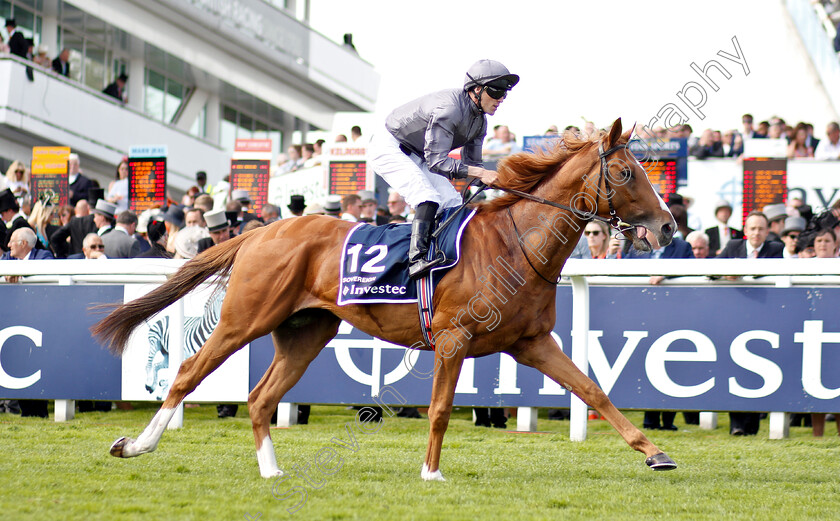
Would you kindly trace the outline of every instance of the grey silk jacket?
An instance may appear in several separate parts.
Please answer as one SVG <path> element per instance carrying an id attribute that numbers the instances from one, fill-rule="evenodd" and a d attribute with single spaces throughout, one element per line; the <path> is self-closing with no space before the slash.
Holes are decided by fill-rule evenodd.
<path id="1" fill-rule="evenodd" d="M 467 178 L 468 166 L 482 166 L 482 144 L 487 128 L 486 118 L 464 90 L 455 88 L 433 93 L 417 99 L 395 109 L 386 119 L 386 128 L 403 146 L 425 160 L 431 172 L 451 178 Z M 457 147 L 462 147 L 460 160 L 451 158 L 447 155 Z"/>

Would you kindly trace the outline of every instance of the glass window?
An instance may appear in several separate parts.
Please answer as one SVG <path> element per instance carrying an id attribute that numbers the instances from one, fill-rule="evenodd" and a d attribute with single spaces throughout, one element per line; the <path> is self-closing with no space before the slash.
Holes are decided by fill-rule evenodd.
<path id="1" fill-rule="evenodd" d="M 207 103 L 202 108 L 192 126 L 190 130 L 191 134 L 202 138 L 206 138 L 206 125 Z"/>
<path id="2" fill-rule="evenodd" d="M 146 68 L 144 100 L 144 112 L 151 117 L 162 120 L 164 116 L 164 106 L 165 78 L 160 74 Z"/>
<path id="3" fill-rule="evenodd" d="M 12 14 L 12 8 L 11 3 L 7 0 L 0 0 L 0 15 L 4 20 L 12 17 L 11 12 Z M 4 36 L 5 34 L 5 27 L 4 30 Z"/>
<path id="4" fill-rule="evenodd" d="M 74 33 L 64 30 L 62 40 L 63 44 L 63 48 L 69 48 L 71 51 L 69 60 L 70 68 L 70 78 L 76 81 L 81 81 L 82 75 L 82 59 L 84 48 L 84 41 L 82 37 Z"/>
<path id="5" fill-rule="evenodd" d="M 106 72 L 107 54 L 104 48 L 97 45 L 89 41 L 85 43 L 84 66 L 84 71 L 83 73 L 84 83 L 89 87 L 96 90 L 103 90 L 107 84 L 106 81 Z"/>
<path id="6" fill-rule="evenodd" d="M 184 95 L 184 88 L 180 83 L 168 78 L 166 80 L 166 94 L 164 104 L 164 108 L 163 121 L 167 122 L 171 122 L 179 109 Z"/>

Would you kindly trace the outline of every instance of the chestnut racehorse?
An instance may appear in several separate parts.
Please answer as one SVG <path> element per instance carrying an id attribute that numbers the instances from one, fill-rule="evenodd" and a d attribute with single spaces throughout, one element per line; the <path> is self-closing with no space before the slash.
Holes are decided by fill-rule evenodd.
<path id="1" fill-rule="evenodd" d="M 442 278 L 434 294 L 434 337 L 459 340 L 438 343 L 429 412 L 430 434 L 421 476 L 425 480 L 444 480 L 439 468 L 442 443 L 451 413 L 455 388 L 464 358 L 505 352 L 524 365 L 533 367 L 573 392 L 608 421 L 632 448 L 645 454 L 648 466 L 659 471 L 677 466 L 612 404 L 604 392 L 572 363 L 550 336 L 555 322 L 555 284 L 565 262 L 579 240 L 586 222 L 591 219 L 611 220 L 639 250 L 650 250 L 649 233 L 662 245 L 670 243 L 676 222 L 626 145 L 633 131 L 622 134 L 620 118 L 606 131 L 584 141 L 567 134 L 560 146 L 535 154 L 518 154 L 500 161 L 498 186 L 519 191 L 524 195 L 509 194 L 481 205 L 462 236 L 462 260 Z M 415 304 L 337 305 L 340 254 L 346 235 L 355 224 L 323 216 L 310 216 L 279 221 L 217 245 L 185 264 L 165 283 L 147 295 L 120 306 L 91 329 L 117 355 L 122 353 L 133 329 L 210 278 L 229 276 L 219 324 L 199 352 L 184 361 L 160 410 L 137 439 L 119 438 L 110 449 L 113 456 L 130 457 L 154 451 L 177 406 L 204 378 L 244 345 L 271 332 L 275 349 L 274 361 L 248 398 L 260 472 L 265 478 L 284 475 L 277 465 L 269 429 L 271 416 L 284 394 L 296 384 L 315 357 L 336 334 L 342 319 L 374 337 L 399 345 L 417 346 L 422 338 Z M 464 310 L 471 298 L 482 291 L 501 312 L 500 320 L 482 321 Z M 487 289 L 488 266 L 498 266 L 501 258 L 509 274 L 515 272 L 517 281 L 501 293 L 501 281 L 496 282 L 495 292 Z"/>

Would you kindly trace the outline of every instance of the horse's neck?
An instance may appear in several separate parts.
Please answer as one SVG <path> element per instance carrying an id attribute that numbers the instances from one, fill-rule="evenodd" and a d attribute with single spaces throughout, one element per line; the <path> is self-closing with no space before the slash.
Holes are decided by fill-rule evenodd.
<path id="1" fill-rule="evenodd" d="M 583 232 L 586 222 L 573 212 L 533 202 L 523 199 L 511 206 L 511 214 L 519 231 L 521 243 L 535 269 L 549 280 L 557 280 L 564 264 L 575 248 Z M 592 170 L 585 157 L 577 157 L 569 160 L 559 171 L 544 182 L 535 191 L 533 195 L 568 206 L 575 206 L 575 196 L 579 194 L 593 194 L 593 188 L 587 185 L 584 175 Z M 578 208 L 583 205 L 583 201 L 577 201 Z"/>

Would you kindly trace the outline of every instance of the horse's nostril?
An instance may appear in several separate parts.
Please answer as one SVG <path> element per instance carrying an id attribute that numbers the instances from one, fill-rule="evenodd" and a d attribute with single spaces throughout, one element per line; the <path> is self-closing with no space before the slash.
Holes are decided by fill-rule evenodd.
<path id="1" fill-rule="evenodd" d="M 668 237 L 672 236 L 673 231 L 671 225 L 669 224 L 664 224 L 661 229 L 663 236 Z"/>

